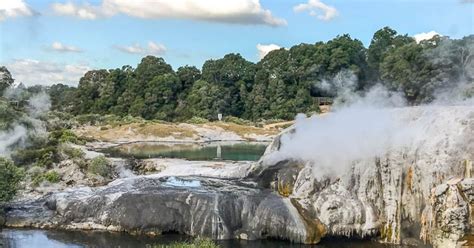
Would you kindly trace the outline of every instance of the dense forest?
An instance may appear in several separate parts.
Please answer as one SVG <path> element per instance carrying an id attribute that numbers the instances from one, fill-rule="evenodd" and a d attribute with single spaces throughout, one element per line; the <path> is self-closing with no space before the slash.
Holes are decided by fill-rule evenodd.
<path id="1" fill-rule="evenodd" d="M 362 42 L 347 35 L 341 35 L 327 42 L 318 42 L 314 44 L 300 44 L 287 49 L 281 49 L 272 51 L 256 64 L 248 61 L 238 54 L 228 54 L 220 59 L 206 61 L 201 70 L 193 66 L 183 66 L 175 70 L 161 58 L 152 56 L 145 56 L 136 68 L 126 65 L 118 69 L 89 71 L 81 78 L 77 88 L 59 84 L 49 87 L 53 110 L 64 111 L 76 114 L 111 114 L 119 116 L 132 116 L 170 121 L 182 121 L 195 117 L 199 117 L 211 120 L 216 119 L 218 113 L 250 120 L 271 119 L 291 119 L 298 113 L 309 113 L 319 111 L 314 97 L 336 97 L 342 81 L 351 79 L 353 90 L 362 92 L 377 84 L 381 84 L 390 90 L 402 92 L 410 104 L 418 104 L 431 101 L 437 90 L 451 87 L 461 81 L 473 82 L 474 34 L 458 40 L 437 36 L 419 43 L 407 35 L 401 35 L 387 26 L 375 33 L 368 48 L 365 48 Z M 0 85 L 0 91 L 7 85 Z"/>

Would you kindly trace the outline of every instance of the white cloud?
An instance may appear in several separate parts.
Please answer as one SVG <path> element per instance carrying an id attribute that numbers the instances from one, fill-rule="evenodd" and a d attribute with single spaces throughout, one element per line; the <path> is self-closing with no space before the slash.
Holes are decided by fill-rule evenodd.
<path id="1" fill-rule="evenodd" d="M 321 20 L 326 21 L 328 21 L 334 18 L 338 15 L 338 13 L 337 9 L 332 6 L 327 5 L 319 0 L 309 0 L 308 3 L 300 4 L 296 6 L 293 8 L 295 12 L 301 12 L 308 11 L 311 16 L 314 16 Z"/>
<path id="2" fill-rule="evenodd" d="M 0 3 L 0 21 L 2 21 L 6 19 L 7 18 L 12 18 L 22 16 L 31 16 L 35 14 L 35 12 L 22 0 L 1 0 Z"/>
<path id="3" fill-rule="evenodd" d="M 79 53 L 83 51 L 80 48 L 73 46 L 66 45 L 59 42 L 53 42 L 52 44 L 48 49 L 53 51 L 65 53 L 68 52 L 74 52 Z"/>
<path id="4" fill-rule="evenodd" d="M 257 44 L 256 48 L 257 47 L 259 59 L 263 59 L 268 53 L 274 50 L 277 50 L 281 48 L 280 46 L 273 44 L 264 45 L 262 44 Z"/>
<path id="5" fill-rule="evenodd" d="M 5 65 L 11 73 L 17 84 L 20 82 L 28 86 L 39 84 L 42 85 L 50 85 L 58 83 L 73 85 L 77 85 L 80 79 L 87 71 L 91 69 L 88 65 L 74 64 L 65 65 L 57 63 L 40 61 L 31 59 L 19 59 Z"/>
<path id="6" fill-rule="evenodd" d="M 56 3 L 51 6 L 57 14 L 73 16 L 83 19 L 94 19 L 113 16 L 119 14 L 123 14 L 139 18 L 150 19 L 183 19 L 240 24 L 261 24 L 273 26 L 279 26 L 287 24 L 286 20 L 272 16 L 271 11 L 262 7 L 259 0 L 155 0 L 103 0 L 100 5 L 92 5 L 87 3 L 80 5 L 71 2 L 63 3 Z"/>
<path id="7" fill-rule="evenodd" d="M 440 35 L 440 34 L 434 31 L 432 31 L 425 33 L 425 32 L 417 34 L 416 34 L 413 36 L 415 39 L 417 43 L 419 43 L 424 40 L 428 40 L 432 38 L 436 35 Z"/>
<path id="8" fill-rule="evenodd" d="M 146 47 L 144 47 L 139 44 L 135 44 L 128 46 L 115 46 L 117 49 L 123 52 L 132 54 L 151 55 L 162 55 L 166 53 L 167 49 L 163 44 L 160 44 L 150 41 Z"/>

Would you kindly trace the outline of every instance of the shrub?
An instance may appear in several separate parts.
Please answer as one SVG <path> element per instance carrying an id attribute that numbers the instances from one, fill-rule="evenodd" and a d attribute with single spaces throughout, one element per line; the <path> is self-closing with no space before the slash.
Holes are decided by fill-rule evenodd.
<path id="1" fill-rule="evenodd" d="M 210 121 L 204 118 L 193 116 L 195 117 L 193 117 L 187 121 L 186 122 L 186 123 L 193 124 L 204 124 L 209 122 Z"/>
<path id="2" fill-rule="evenodd" d="M 155 245 L 151 247 L 155 248 L 219 248 L 220 246 L 210 239 L 206 238 L 198 238 L 191 242 L 184 242 L 174 243 L 170 245 Z"/>
<path id="3" fill-rule="evenodd" d="M 75 133 L 68 129 L 61 129 L 50 132 L 48 139 L 48 143 L 51 145 L 55 145 L 59 143 L 66 143 L 81 144 L 85 144 L 82 140 L 77 137 Z"/>
<path id="4" fill-rule="evenodd" d="M 59 138 L 59 142 L 62 143 L 70 143 L 79 144 L 81 143 L 77 136 L 71 130 L 67 129 L 63 129 L 62 132 L 61 136 Z"/>
<path id="5" fill-rule="evenodd" d="M 106 156 L 98 156 L 90 161 L 90 163 L 88 167 L 88 171 L 93 174 L 99 175 L 103 177 L 110 177 L 111 171 L 110 169 L 108 160 L 104 157 Z"/>
<path id="6" fill-rule="evenodd" d="M 75 117 L 75 121 L 77 121 L 80 125 L 84 125 L 86 124 L 91 125 L 95 125 L 99 123 L 103 122 L 103 116 L 98 114 L 87 114 L 83 115 L 79 115 Z"/>
<path id="7" fill-rule="evenodd" d="M 83 158 L 85 154 L 84 153 L 81 149 L 72 147 L 68 145 L 65 144 L 61 146 L 61 151 L 66 157 L 70 159 L 74 159 Z"/>
<path id="8" fill-rule="evenodd" d="M 254 123 L 248 120 L 245 120 L 237 117 L 231 116 L 227 116 L 223 118 L 223 121 L 226 122 L 234 123 L 240 125 L 245 125 L 250 126 L 254 124 Z"/>
<path id="9" fill-rule="evenodd" d="M 55 171 L 48 171 L 48 172 L 44 174 L 44 179 L 45 179 L 51 183 L 57 183 L 59 182 L 61 178 L 59 174 Z"/>
<path id="10" fill-rule="evenodd" d="M 0 157 L 0 203 L 10 201 L 14 196 L 18 190 L 19 184 L 24 175 L 24 171 L 14 165 L 12 161 L 4 158 Z"/>
<path id="11" fill-rule="evenodd" d="M 28 170 L 28 174 L 29 174 L 31 178 L 35 178 L 42 175 L 44 170 L 44 169 L 38 166 L 34 166 L 32 167 Z"/>
<path id="12" fill-rule="evenodd" d="M 49 170 L 51 171 L 49 171 L 45 173 L 41 173 L 40 171 L 36 171 L 30 172 L 31 177 L 32 185 L 36 187 L 45 180 L 51 183 L 57 183 L 61 181 L 61 176 L 55 171 Z"/>

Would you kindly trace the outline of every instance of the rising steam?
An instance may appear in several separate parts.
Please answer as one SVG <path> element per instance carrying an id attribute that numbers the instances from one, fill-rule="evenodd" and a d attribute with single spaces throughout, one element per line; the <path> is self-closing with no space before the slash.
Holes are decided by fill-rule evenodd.
<path id="1" fill-rule="evenodd" d="M 444 137 L 438 137 L 440 133 L 449 134 L 449 138 L 454 141 L 462 139 L 459 135 L 461 128 L 456 118 L 463 116 L 468 120 L 473 113 L 474 100 L 465 96 L 459 97 L 460 93 L 464 91 L 467 84 L 472 87 L 472 83 L 463 82 L 441 96 L 433 104 L 415 107 L 407 107 L 406 103 L 401 94 L 390 92 L 378 84 L 366 93 L 355 93 L 351 90 L 354 83 L 354 77 L 344 72 L 335 78 L 332 87 L 342 87 L 336 100 L 331 113 L 324 115 L 315 115 L 308 118 L 303 114 L 298 115 L 292 132 L 287 132 L 280 137 L 281 145 L 279 151 L 266 155 L 265 163 L 274 164 L 283 160 L 297 160 L 310 162 L 313 166 L 313 171 L 317 178 L 340 175 L 348 170 L 354 162 L 383 156 L 392 151 L 413 151 L 422 146 L 436 147 Z M 445 101 L 448 94 L 449 102 Z"/>
<path id="2" fill-rule="evenodd" d="M 46 129 L 43 121 L 38 118 L 49 110 L 51 105 L 49 95 L 44 92 L 40 92 L 30 97 L 26 109 L 26 113 L 13 123 L 8 130 L 0 131 L 0 156 L 8 156 L 12 153 L 12 148 L 24 147 L 28 145 L 28 138 L 32 136 L 41 136 L 46 135 Z M 16 96 L 22 95 L 21 93 L 16 91 L 22 91 L 22 89 L 8 89 L 5 97 L 11 100 Z"/>

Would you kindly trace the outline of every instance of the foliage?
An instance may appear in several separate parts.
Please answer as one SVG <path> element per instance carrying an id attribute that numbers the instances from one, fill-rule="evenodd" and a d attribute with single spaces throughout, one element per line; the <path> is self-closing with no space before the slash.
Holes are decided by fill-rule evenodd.
<path id="1" fill-rule="evenodd" d="M 44 178 L 51 183 L 58 183 L 61 179 L 60 175 L 55 171 L 51 170 L 49 171 L 48 172 L 44 174 Z"/>
<path id="2" fill-rule="evenodd" d="M 0 96 L 3 95 L 4 90 L 14 83 L 14 81 L 10 73 L 5 66 L 0 66 Z"/>
<path id="3" fill-rule="evenodd" d="M 73 110 L 74 106 L 74 100 L 75 88 L 73 87 L 61 84 L 55 84 L 48 89 L 48 92 L 50 96 L 51 104 L 51 111 L 69 112 Z"/>
<path id="4" fill-rule="evenodd" d="M 22 115 L 22 113 L 16 110 L 11 106 L 7 100 L 0 97 L 0 130 L 4 130 L 10 128 L 13 123 L 19 119 Z"/>
<path id="5" fill-rule="evenodd" d="M 61 145 L 61 149 L 60 150 L 67 158 L 72 159 L 76 159 L 83 158 L 85 154 L 84 153 L 81 149 L 72 147 L 68 145 Z"/>
<path id="6" fill-rule="evenodd" d="M 116 125 L 122 125 L 120 118 L 128 116 L 150 120 L 157 119 L 167 121 L 185 121 L 195 117 L 216 120 L 218 113 L 252 121 L 264 119 L 293 119 L 297 113 L 310 113 L 317 112 L 319 107 L 315 102 L 315 97 L 335 97 L 338 93 L 336 78 L 342 71 L 353 76 L 350 80 L 354 82 L 354 90 L 365 91 L 379 82 L 391 90 L 403 92 L 411 105 L 431 101 L 436 90 L 447 88 L 460 81 L 470 82 L 474 76 L 472 72 L 474 48 L 473 35 L 457 40 L 437 36 L 432 39 L 417 44 L 413 38 L 402 34 L 388 27 L 384 27 L 375 33 L 368 48 L 363 47 L 362 42 L 345 34 L 328 41 L 296 45 L 288 49 L 281 49 L 272 51 L 256 64 L 246 60 L 239 54 L 227 54 L 223 58 L 206 60 L 201 71 L 194 66 L 182 66 L 175 71 L 162 58 L 147 56 L 142 59 L 135 69 L 128 65 L 113 70 L 97 70 L 89 71 L 81 78 L 77 89 L 62 85 L 54 85 L 50 90 L 54 110 L 71 111 L 79 124 L 102 124 L 111 121 Z M 107 116 L 117 117 L 116 121 L 106 120 Z"/>
<path id="7" fill-rule="evenodd" d="M 151 247 L 156 248 L 216 248 L 220 247 L 220 246 L 210 239 L 206 238 L 198 238 L 191 242 L 184 242 L 174 243 L 170 245 L 154 245 Z"/>
<path id="8" fill-rule="evenodd" d="M 19 184 L 24 175 L 24 171 L 14 165 L 12 161 L 5 158 L 0 157 L 0 203 L 6 202 L 11 200 L 14 196 L 19 188 Z"/>
<path id="9" fill-rule="evenodd" d="M 248 120 L 247 120 L 240 118 L 232 116 L 227 116 L 223 118 L 223 120 L 224 122 L 235 123 L 235 124 L 251 126 L 255 124 L 254 123 Z"/>
<path id="10" fill-rule="evenodd" d="M 112 172 L 110 168 L 108 160 L 104 157 L 106 156 L 100 156 L 93 158 L 90 162 L 90 163 L 88 167 L 88 171 L 93 174 L 99 175 L 103 177 L 110 177 Z"/>
<path id="11" fill-rule="evenodd" d="M 11 156 L 13 160 L 17 165 L 22 166 L 33 164 L 37 166 L 46 168 L 50 168 L 61 160 L 60 151 L 59 147 L 65 143 L 70 143 L 83 144 L 85 141 L 77 137 L 71 130 L 65 129 L 61 129 L 57 130 L 51 130 L 47 137 L 30 137 L 30 143 L 28 147 L 21 149 L 17 149 Z"/>
<path id="12" fill-rule="evenodd" d="M 32 185 L 36 187 L 40 185 L 42 182 L 47 181 L 51 183 L 57 183 L 61 181 L 61 177 L 56 171 L 50 170 L 44 173 L 43 174 L 41 168 L 37 167 L 32 167 L 29 172 L 31 179 Z"/>

